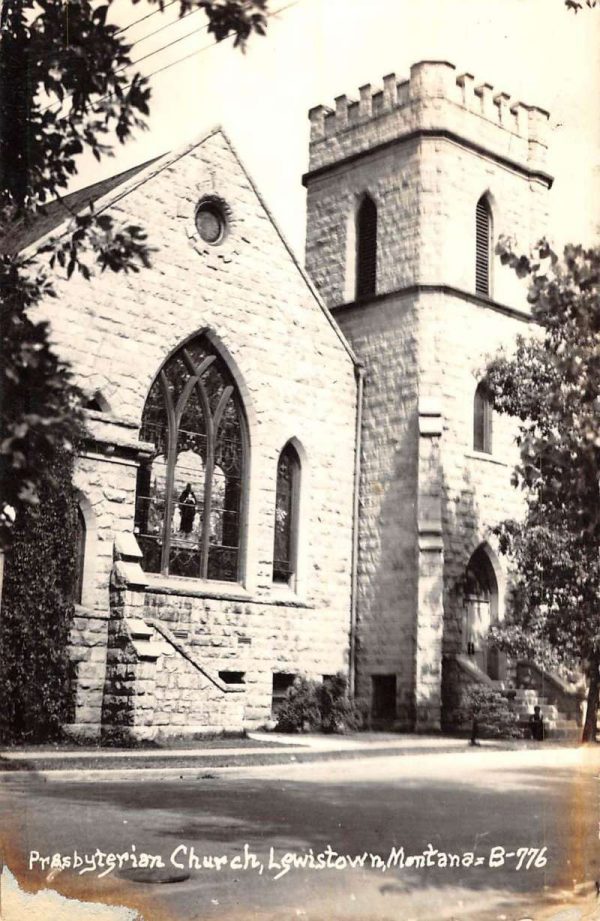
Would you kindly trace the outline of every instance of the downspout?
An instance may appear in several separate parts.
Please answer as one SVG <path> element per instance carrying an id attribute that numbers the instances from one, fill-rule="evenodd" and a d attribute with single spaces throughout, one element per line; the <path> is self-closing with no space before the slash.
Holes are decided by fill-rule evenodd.
<path id="1" fill-rule="evenodd" d="M 360 502 L 361 450 L 361 442 L 365 367 L 358 363 L 355 367 L 355 373 L 357 381 L 357 405 L 355 435 L 354 490 L 353 499 L 352 536 L 351 579 L 349 650 L 349 693 L 351 698 L 355 697 L 356 685 L 356 634 L 358 583 L 359 522 Z"/>

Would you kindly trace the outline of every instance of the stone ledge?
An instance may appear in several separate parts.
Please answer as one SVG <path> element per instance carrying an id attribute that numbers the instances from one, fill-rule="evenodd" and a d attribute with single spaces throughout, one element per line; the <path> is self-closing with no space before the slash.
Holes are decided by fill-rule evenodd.
<path id="1" fill-rule="evenodd" d="M 75 603 L 74 608 L 74 617 L 78 618 L 94 620 L 108 621 L 111 619 L 110 614 L 92 609 Z"/>
<path id="2" fill-rule="evenodd" d="M 286 595 L 282 597 L 273 596 L 267 597 L 258 597 L 250 594 L 238 583 L 229 583 L 236 588 L 230 592 L 225 590 L 215 590 L 214 585 L 222 586 L 224 583 L 212 583 L 199 580 L 193 582 L 188 580 L 176 581 L 178 577 L 166 576 L 156 578 L 155 574 L 146 573 L 144 587 L 145 593 L 169 596 L 182 596 L 196 598 L 204 598 L 217 601 L 241 602 L 247 604 L 284 607 L 313 610 L 316 606 L 303 600 Z"/>
<path id="3" fill-rule="evenodd" d="M 535 321 L 531 315 L 523 310 L 501 303 L 483 295 L 447 284 L 427 283 L 416 283 L 386 291 L 380 292 L 368 298 L 343 302 L 331 306 L 331 311 L 334 316 L 343 311 L 350 310 L 354 308 L 362 311 L 383 301 L 410 296 L 417 296 L 423 294 L 439 293 L 445 296 L 455 297 L 482 307 L 487 308 L 530 324 L 535 325 Z"/>
<path id="4" fill-rule="evenodd" d="M 493 456 L 484 452 L 469 451 L 465 452 L 465 457 L 475 460 L 483 461 L 507 468 L 514 466 Z"/>

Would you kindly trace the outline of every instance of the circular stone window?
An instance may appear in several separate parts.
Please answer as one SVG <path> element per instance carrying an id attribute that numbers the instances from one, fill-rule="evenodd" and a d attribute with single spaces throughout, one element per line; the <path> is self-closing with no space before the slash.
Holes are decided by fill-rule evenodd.
<path id="1" fill-rule="evenodd" d="M 200 237 L 205 242 L 212 245 L 217 245 L 223 240 L 226 230 L 226 220 L 224 212 L 219 203 L 212 201 L 204 201 L 197 207 L 195 221 L 196 227 Z"/>

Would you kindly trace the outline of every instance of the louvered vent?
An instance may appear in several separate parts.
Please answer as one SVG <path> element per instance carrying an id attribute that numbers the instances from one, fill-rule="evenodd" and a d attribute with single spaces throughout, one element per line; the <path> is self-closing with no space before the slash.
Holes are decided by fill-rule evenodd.
<path id="1" fill-rule="evenodd" d="M 376 290 L 377 236 L 377 207 L 371 198 L 367 196 L 363 200 L 358 210 L 356 226 L 357 239 L 356 258 L 356 299 L 363 298 L 375 294 Z"/>
<path id="2" fill-rule="evenodd" d="M 477 203 L 476 214 L 476 293 L 489 296 L 490 292 L 490 262 L 491 240 L 491 213 L 489 204 L 483 196 Z"/>

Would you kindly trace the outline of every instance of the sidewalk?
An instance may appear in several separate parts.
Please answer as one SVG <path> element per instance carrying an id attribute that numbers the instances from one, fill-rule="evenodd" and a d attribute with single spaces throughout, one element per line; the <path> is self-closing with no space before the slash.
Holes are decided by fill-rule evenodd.
<path id="1" fill-rule="evenodd" d="M 0 751 L 0 783 L 25 777 L 70 782 L 147 780 L 164 778 L 201 779 L 209 769 L 237 768 L 248 766 L 346 760 L 354 758 L 415 755 L 458 754 L 476 750 L 509 750 L 538 747 L 536 743 L 507 741 L 482 741 L 478 749 L 472 749 L 467 739 L 436 736 L 388 733 L 357 733 L 345 736 L 313 734 L 299 735 L 253 732 L 239 745 L 216 747 L 214 742 L 209 746 L 200 741 L 193 747 L 181 748 L 113 749 L 85 748 L 65 750 L 15 749 Z"/>

